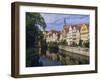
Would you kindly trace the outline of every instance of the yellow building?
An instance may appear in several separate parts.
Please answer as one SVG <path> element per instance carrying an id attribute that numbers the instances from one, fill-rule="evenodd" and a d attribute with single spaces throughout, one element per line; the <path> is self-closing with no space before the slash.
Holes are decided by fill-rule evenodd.
<path id="1" fill-rule="evenodd" d="M 80 37 L 83 42 L 85 42 L 89 41 L 89 25 L 85 24 L 82 24 L 80 30 Z"/>

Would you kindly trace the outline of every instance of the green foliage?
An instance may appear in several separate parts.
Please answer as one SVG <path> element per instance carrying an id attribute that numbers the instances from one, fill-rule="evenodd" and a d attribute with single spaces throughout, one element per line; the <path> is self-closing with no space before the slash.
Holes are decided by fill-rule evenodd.
<path id="1" fill-rule="evenodd" d="M 42 39 L 41 42 L 41 54 L 44 55 L 46 54 L 47 46 L 46 40 L 44 39 Z"/>
<path id="2" fill-rule="evenodd" d="M 80 40 L 79 42 L 79 46 L 82 47 L 83 46 L 82 43 L 84 41 Z"/>
<path id="3" fill-rule="evenodd" d="M 77 45 L 77 43 L 73 42 L 72 45 L 74 47 L 78 46 Z"/>
<path id="4" fill-rule="evenodd" d="M 67 46 L 68 44 L 66 40 L 63 40 L 58 44 Z"/>
<path id="5" fill-rule="evenodd" d="M 38 61 L 39 55 L 38 57 L 39 52 L 38 54 L 39 48 L 28 48 L 26 51 L 26 67 L 38 66 L 39 62 Z"/>
<path id="6" fill-rule="evenodd" d="M 35 25 L 36 24 L 37 24 L 43 27 L 44 30 L 46 26 L 46 24 L 44 18 L 39 14 L 41 13 L 34 13 L 26 12 L 26 27 L 31 27 Z"/>
<path id="7" fill-rule="evenodd" d="M 84 45 L 84 47 L 89 48 L 89 42 L 85 42 Z"/>
<path id="8" fill-rule="evenodd" d="M 37 66 L 41 65 L 38 60 L 39 60 L 39 45 L 40 47 L 39 42 L 40 44 L 43 38 L 43 35 L 38 26 L 38 25 L 44 29 L 45 29 L 46 25 L 46 24 L 43 18 L 40 14 L 41 13 L 34 13 L 26 12 L 26 66 L 30 67 L 33 66 Z"/>
<path id="9" fill-rule="evenodd" d="M 59 49 L 57 42 L 49 42 L 48 45 L 48 49 L 50 53 L 57 53 Z"/>
<path id="10" fill-rule="evenodd" d="M 38 42 L 42 39 L 43 36 L 41 35 L 43 35 L 38 26 L 39 24 L 41 28 L 42 27 L 44 30 L 46 26 L 46 24 L 43 18 L 40 14 L 41 13 L 33 13 L 27 12 L 26 15 L 26 46 L 27 48 L 31 47 L 38 46 Z"/>
<path id="11" fill-rule="evenodd" d="M 79 42 L 79 46 L 82 47 L 89 48 L 89 41 L 83 42 L 81 39 Z"/>

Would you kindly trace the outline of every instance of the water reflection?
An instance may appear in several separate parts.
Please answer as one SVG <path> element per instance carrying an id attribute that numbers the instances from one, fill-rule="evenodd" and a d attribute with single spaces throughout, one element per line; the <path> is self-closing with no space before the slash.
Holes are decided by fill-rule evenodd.
<path id="1" fill-rule="evenodd" d="M 82 60 L 81 56 L 76 54 L 75 56 L 70 55 L 68 54 L 72 54 L 72 53 L 65 51 L 61 50 L 60 49 L 58 53 L 49 53 L 49 51 L 47 51 L 46 55 L 44 55 L 40 56 L 39 61 L 42 65 L 43 66 L 50 66 L 63 65 L 74 65 L 85 64 L 89 64 L 89 61 L 86 57 L 85 59 L 83 55 L 82 57 L 84 58 Z"/>

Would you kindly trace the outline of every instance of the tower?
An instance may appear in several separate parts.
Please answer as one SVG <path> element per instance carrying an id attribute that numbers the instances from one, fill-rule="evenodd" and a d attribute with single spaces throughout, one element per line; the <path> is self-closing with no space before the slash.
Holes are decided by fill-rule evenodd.
<path id="1" fill-rule="evenodd" d="M 64 25 L 66 25 L 66 18 L 64 18 Z"/>

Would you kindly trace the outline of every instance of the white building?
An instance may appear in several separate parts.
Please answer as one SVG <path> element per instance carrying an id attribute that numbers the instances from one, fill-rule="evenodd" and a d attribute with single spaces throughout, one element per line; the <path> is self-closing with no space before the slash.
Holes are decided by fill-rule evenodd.
<path id="1" fill-rule="evenodd" d="M 52 30 L 47 32 L 44 34 L 44 35 L 46 39 L 46 42 L 58 42 L 59 38 L 58 40 L 58 34 L 59 32 Z"/>
<path id="2" fill-rule="evenodd" d="M 77 44 L 78 46 L 80 39 L 80 28 L 77 26 L 70 26 L 69 29 L 69 31 L 68 31 L 66 39 L 68 43 L 68 45 L 73 45 L 73 43 Z"/>
<path id="3" fill-rule="evenodd" d="M 80 37 L 80 25 L 66 25 L 66 24 L 62 27 L 64 28 L 60 31 L 51 30 L 43 33 L 45 37 L 47 43 L 48 42 L 61 42 L 65 40 L 66 40 L 67 44 L 70 45 L 76 44 L 79 45 Z"/>
<path id="4" fill-rule="evenodd" d="M 66 39 L 69 46 L 70 45 L 71 45 L 73 41 L 73 30 L 71 26 L 69 26 L 69 28 Z"/>

